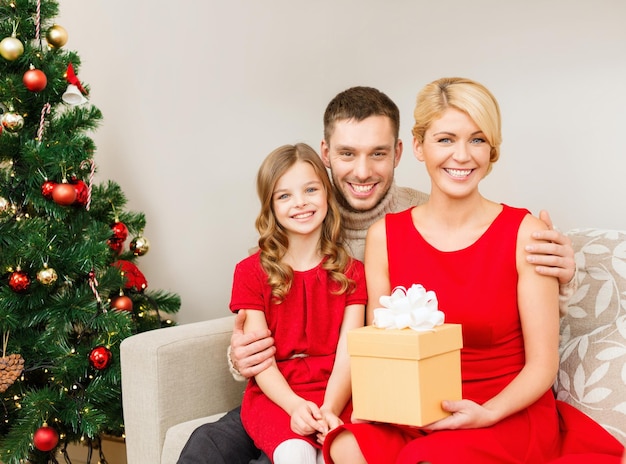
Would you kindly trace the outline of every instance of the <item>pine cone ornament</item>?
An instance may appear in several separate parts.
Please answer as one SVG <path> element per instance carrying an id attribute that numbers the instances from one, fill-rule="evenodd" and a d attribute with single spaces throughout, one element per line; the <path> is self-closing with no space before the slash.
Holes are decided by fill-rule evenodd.
<path id="1" fill-rule="evenodd" d="M 4 392 L 18 379 L 22 372 L 24 367 L 24 360 L 22 356 L 18 354 L 11 354 L 7 356 L 0 357 L 0 393 Z"/>

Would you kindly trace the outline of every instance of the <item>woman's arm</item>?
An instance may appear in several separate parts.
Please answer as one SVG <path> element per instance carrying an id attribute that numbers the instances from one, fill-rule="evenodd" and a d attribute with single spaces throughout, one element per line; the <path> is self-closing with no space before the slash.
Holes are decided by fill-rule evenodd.
<path id="1" fill-rule="evenodd" d="M 387 249 L 385 219 L 383 218 L 373 224 L 369 229 L 366 236 L 365 251 L 365 257 L 364 261 L 368 296 L 368 302 L 366 312 L 366 325 L 371 325 L 373 321 L 373 310 L 380 307 L 379 298 L 384 295 L 390 295 L 391 292 L 389 278 L 389 271 Z"/>
<path id="2" fill-rule="evenodd" d="M 518 306 L 524 340 L 525 354 L 525 365 L 513 381 L 500 393 L 483 405 L 494 414 L 495 421 L 502 419 L 532 404 L 551 387 L 557 374 L 559 361 L 558 349 L 559 337 L 559 298 L 558 281 L 556 277 L 542 275 L 536 272 L 533 265 L 526 260 L 526 246 L 537 240 L 530 238 L 532 231 L 545 226 L 544 222 L 528 214 L 521 224 L 518 234 L 517 252 L 518 284 Z"/>
<path id="3" fill-rule="evenodd" d="M 541 274 L 553 276 L 558 278 L 560 285 L 560 294 L 567 293 L 569 286 L 575 286 L 574 278 L 576 273 L 575 255 L 571 239 L 554 228 L 550 217 L 547 211 L 541 210 L 539 216 L 544 224 L 539 223 L 539 228 L 532 231 L 532 235 L 537 240 L 530 244 L 526 250 L 527 254 L 526 259 L 535 266 L 535 271 Z"/>
<path id="4" fill-rule="evenodd" d="M 547 211 L 541 210 L 539 217 L 549 228 L 533 231 L 533 236 L 540 243 L 527 246 L 527 260 L 535 266 L 535 271 L 541 274 L 555 276 L 559 279 L 559 303 L 560 315 L 564 317 L 568 312 L 569 301 L 577 289 L 578 283 L 574 249 L 570 238 L 555 229 Z"/>

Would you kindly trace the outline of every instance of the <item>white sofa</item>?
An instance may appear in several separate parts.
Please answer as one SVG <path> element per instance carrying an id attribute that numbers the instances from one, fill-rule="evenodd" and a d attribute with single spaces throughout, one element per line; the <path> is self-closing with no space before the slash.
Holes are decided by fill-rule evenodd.
<path id="1" fill-rule="evenodd" d="M 146 332 L 127 338 L 121 346 L 122 380 L 124 415 L 128 464 L 174 464 L 189 435 L 200 424 L 214 420 L 239 404 L 245 383 L 234 381 L 227 367 L 225 353 L 230 340 L 233 316 Z M 587 229 L 568 232 L 575 247 L 578 270 L 579 289 L 570 301 L 570 311 L 561 321 L 561 367 L 555 388 L 558 397 L 577 407 L 595 419 L 626 445 L 626 232 Z"/>

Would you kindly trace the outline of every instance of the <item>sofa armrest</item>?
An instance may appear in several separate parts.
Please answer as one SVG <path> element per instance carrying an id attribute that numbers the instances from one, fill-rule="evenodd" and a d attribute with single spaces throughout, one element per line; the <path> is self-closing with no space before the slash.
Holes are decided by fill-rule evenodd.
<path id="1" fill-rule="evenodd" d="M 232 332 L 234 316 L 144 332 L 125 339 L 120 346 L 122 392 L 128 464 L 160 463 L 163 444 L 167 430 L 175 424 L 230 410 L 240 404 L 245 382 L 236 382 L 228 370 L 226 354 Z"/>

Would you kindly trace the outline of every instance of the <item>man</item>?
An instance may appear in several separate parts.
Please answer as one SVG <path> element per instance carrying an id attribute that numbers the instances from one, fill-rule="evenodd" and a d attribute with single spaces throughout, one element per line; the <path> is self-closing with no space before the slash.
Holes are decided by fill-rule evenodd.
<path id="1" fill-rule="evenodd" d="M 321 156 L 330 173 L 341 210 L 346 244 L 354 257 L 363 261 L 365 236 L 369 226 L 389 212 L 397 212 L 425 202 L 429 195 L 410 188 L 395 186 L 394 171 L 402 157 L 403 145 L 399 137 L 399 110 L 393 101 L 376 89 L 365 87 L 354 87 L 340 93 L 328 104 L 324 116 L 324 137 L 321 143 Z M 180 457 L 179 464 L 207 463 L 226 464 L 270 463 L 270 459 L 260 453 L 243 429 L 237 408 L 215 423 L 203 425 L 194 431 Z M 556 276 L 561 284 L 561 300 L 562 312 L 575 288 L 575 271 L 574 252 L 569 239 L 553 228 L 548 214 L 542 211 L 540 216 L 551 230 L 535 231 L 533 237 L 546 242 L 528 249 L 528 260 L 535 265 L 538 273 Z M 270 332 L 243 333 L 244 316 L 237 315 L 229 353 L 232 374 L 243 380 L 254 376 L 272 364 L 275 350 Z"/>

